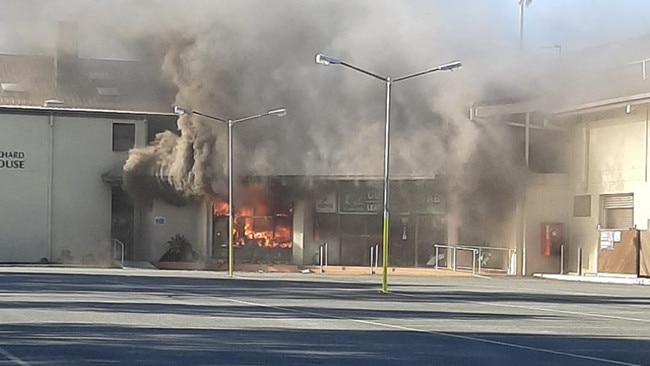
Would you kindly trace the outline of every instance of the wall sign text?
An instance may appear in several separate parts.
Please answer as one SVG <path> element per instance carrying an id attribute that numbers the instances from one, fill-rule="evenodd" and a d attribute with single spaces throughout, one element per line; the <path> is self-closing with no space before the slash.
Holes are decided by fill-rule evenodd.
<path id="1" fill-rule="evenodd" d="M 14 151 L 0 150 L 0 169 L 25 169 L 25 153 L 22 151 Z"/>

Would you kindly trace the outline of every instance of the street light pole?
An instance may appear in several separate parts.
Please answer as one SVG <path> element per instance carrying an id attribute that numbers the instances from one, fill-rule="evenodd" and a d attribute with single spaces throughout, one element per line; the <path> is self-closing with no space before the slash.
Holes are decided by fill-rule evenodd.
<path id="1" fill-rule="evenodd" d="M 417 77 L 438 71 L 451 71 L 462 66 L 461 61 L 454 61 L 440 65 L 431 69 L 407 75 L 393 79 L 389 76 L 385 77 L 345 62 L 337 58 L 318 53 L 315 57 L 315 63 L 322 65 L 341 65 L 382 81 L 385 83 L 386 90 L 385 111 L 384 153 L 383 182 L 383 213 L 382 236 L 382 284 L 381 293 L 388 293 L 388 270 L 389 248 L 389 188 L 390 182 L 389 178 L 390 174 L 390 120 L 391 98 L 391 89 L 393 83 Z"/>
<path id="2" fill-rule="evenodd" d="M 228 146 L 228 276 L 232 278 L 234 275 L 234 221 L 233 198 L 233 184 L 234 180 L 233 175 L 233 139 L 232 126 L 234 125 L 233 121 L 229 119 L 227 122 Z"/>
<path id="3" fill-rule="evenodd" d="M 524 20 L 525 8 L 527 7 L 531 4 L 532 0 L 516 0 L 518 1 L 519 9 L 519 43 L 520 49 L 524 49 Z"/>
<path id="4" fill-rule="evenodd" d="M 174 113 L 181 115 L 189 115 L 194 114 L 220 122 L 227 123 L 228 145 L 228 228 L 229 232 L 228 253 L 228 277 L 234 277 L 234 220 L 233 197 L 233 183 L 234 179 L 233 168 L 234 164 L 233 155 L 233 135 L 232 131 L 234 124 L 245 121 L 267 116 L 274 115 L 279 117 L 283 117 L 287 114 L 285 108 L 270 110 L 265 113 L 250 116 L 234 120 L 232 119 L 226 119 L 206 114 L 201 112 L 178 106 L 174 106 Z"/>
<path id="5" fill-rule="evenodd" d="M 390 167 L 389 163 L 390 157 L 390 121 L 391 93 L 392 81 L 390 77 L 387 77 L 385 83 L 386 88 L 385 97 L 385 121 L 384 142 L 383 193 L 383 211 L 382 234 L 382 293 L 388 293 L 388 275 L 389 247 L 389 203 Z"/>
<path id="6" fill-rule="evenodd" d="M 519 39 L 519 43 L 520 49 L 523 49 L 524 43 L 524 14 L 526 5 L 526 1 L 524 0 L 518 0 L 520 9 L 519 10 Z"/>

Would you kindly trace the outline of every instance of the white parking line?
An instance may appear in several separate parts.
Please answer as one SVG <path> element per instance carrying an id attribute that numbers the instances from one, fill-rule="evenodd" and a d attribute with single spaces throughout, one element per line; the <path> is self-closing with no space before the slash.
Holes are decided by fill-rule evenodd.
<path id="1" fill-rule="evenodd" d="M 646 323 L 650 323 L 650 319 L 640 318 L 636 318 L 602 314 L 587 312 L 572 311 L 556 309 L 551 309 L 540 307 L 501 303 L 469 300 L 461 300 L 462 302 L 499 307 L 516 308 L 526 310 L 531 310 L 552 313 L 575 315 L 585 317 L 590 317 L 612 319 L 629 321 Z M 417 295 L 394 292 L 393 294 L 400 296 L 418 298 Z"/>
<path id="2" fill-rule="evenodd" d="M 24 361 L 17 357 L 12 354 L 6 350 L 4 348 L 0 347 L 0 354 L 4 355 L 7 358 L 11 361 L 18 365 L 24 366 L 28 366 L 30 365 L 28 362 Z"/>
<path id="3" fill-rule="evenodd" d="M 568 291 L 560 289 L 553 289 L 553 295 L 562 294 L 572 296 L 603 296 L 602 291 L 601 293 L 595 292 Z M 468 287 L 482 289 L 496 289 L 508 291 L 512 291 L 512 287 L 501 286 L 497 285 L 485 285 L 477 286 L 470 284 L 464 284 L 465 287 Z M 549 295 L 548 291 L 543 289 L 526 287 L 517 287 L 518 290 L 527 291 L 532 294 L 538 294 Z M 607 297 L 621 298 L 625 297 L 625 295 L 607 293 Z"/>
<path id="4" fill-rule="evenodd" d="M 650 319 L 642 318 L 637 318 L 603 314 L 554 309 L 549 309 L 541 307 L 519 305 L 470 300 L 461 300 L 462 302 L 499 307 L 515 308 L 553 313 L 572 315 L 576 315 L 584 317 L 591 317 L 611 319 L 646 323 L 650 323 Z M 414 294 L 401 293 L 398 291 L 392 291 L 391 294 L 399 296 L 418 298 L 418 296 Z M 342 288 L 337 290 L 342 292 L 347 291 L 359 291 L 359 289 L 350 289 Z M 335 282 L 345 284 L 350 282 L 346 280 L 333 280 L 330 282 Z M 505 289 L 503 287 L 497 286 L 491 286 L 491 288 Z M 598 294 L 586 293 L 581 294 L 594 296 Z M 537 294 L 548 295 L 544 292 L 535 292 Z M 250 280 L 254 280 L 257 278 L 249 277 Z M 395 287 L 399 287 L 399 283 L 393 286 Z M 614 297 L 619 297 L 621 296 L 611 295 Z M 291 293 L 295 291 L 287 291 Z M 477 290 L 476 293 L 480 293 Z"/>
<path id="5" fill-rule="evenodd" d="M 228 298 L 220 298 L 220 300 L 227 301 L 239 304 L 261 307 L 301 314 L 316 316 L 365 324 L 381 327 L 434 335 L 471 341 L 519 349 L 568 357 L 573 358 L 600 362 L 613 365 L 636 366 L 641 366 L 643 365 L 596 357 L 576 354 L 572 353 L 511 343 L 455 334 L 414 328 L 373 321 L 343 317 L 329 314 L 305 311 L 253 302 Z"/>
<path id="6" fill-rule="evenodd" d="M 470 301 L 466 301 L 466 302 L 492 306 L 497 306 L 514 308 L 518 308 L 526 310 L 530 310 L 541 311 L 546 312 L 581 316 L 586 317 L 590 317 L 612 319 L 629 321 L 636 322 L 650 323 L 650 319 L 628 317 L 612 315 L 608 315 L 588 312 L 570 311 L 568 310 L 550 309 L 538 307 L 509 304 L 501 304 L 490 302 Z"/>

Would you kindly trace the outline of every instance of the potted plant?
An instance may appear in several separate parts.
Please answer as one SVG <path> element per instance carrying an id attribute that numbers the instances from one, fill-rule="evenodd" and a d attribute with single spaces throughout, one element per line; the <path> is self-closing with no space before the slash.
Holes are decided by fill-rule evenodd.
<path id="1" fill-rule="evenodd" d="M 184 235 L 176 234 L 167 241 L 168 246 L 167 250 L 160 259 L 156 266 L 161 269 L 202 269 L 204 264 L 199 262 L 200 256 L 193 248 L 191 244 Z"/>

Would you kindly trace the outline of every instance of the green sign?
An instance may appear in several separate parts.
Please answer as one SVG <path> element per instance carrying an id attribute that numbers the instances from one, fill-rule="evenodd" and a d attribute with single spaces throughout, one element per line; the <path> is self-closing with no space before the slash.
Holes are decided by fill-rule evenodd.
<path id="1" fill-rule="evenodd" d="M 359 213 L 369 213 L 380 212 L 382 209 L 382 202 L 383 194 L 380 188 L 374 187 L 350 185 L 341 190 L 339 196 L 339 206 L 340 212 Z"/>
<path id="2" fill-rule="evenodd" d="M 446 207 L 443 196 L 440 192 L 432 191 L 427 191 L 425 192 L 421 192 L 421 199 L 416 201 L 416 211 L 419 213 L 440 214 L 444 214 L 446 211 Z"/>
<path id="3" fill-rule="evenodd" d="M 446 198 L 443 190 L 431 184 L 403 184 L 391 184 L 390 207 L 391 212 L 398 213 L 437 214 L 445 214 L 447 209 L 446 206 Z M 365 184 L 346 183 L 339 185 L 338 196 L 338 202 L 339 212 L 344 213 L 377 213 L 383 211 L 383 188 L 380 183 L 370 183 L 366 182 Z"/>

